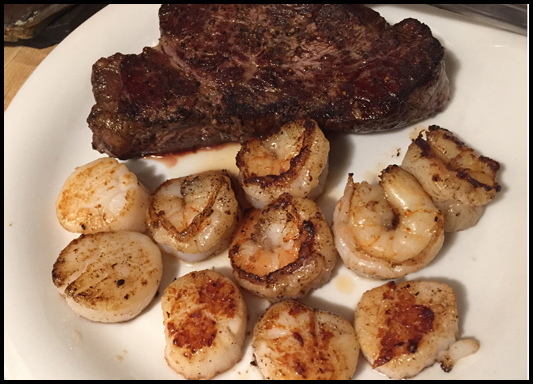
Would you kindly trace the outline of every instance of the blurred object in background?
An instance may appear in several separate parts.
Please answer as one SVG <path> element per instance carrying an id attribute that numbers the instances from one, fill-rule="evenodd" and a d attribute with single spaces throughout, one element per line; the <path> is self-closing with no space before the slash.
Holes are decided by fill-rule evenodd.
<path id="1" fill-rule="evenodd" d="M 443 9 L 469 17 L 477 21 L 496 27 L 524 35 L 527 35 L 528 8 L 528 4 L 430 4 L 436 7 Z"/>
<path id="2" fill-rule="evenodd" d="M 4 44 L 22 45 L 37 48 L 44 48 L 58 43 L 83 22 L 108 4 L 4 4 Z"/>

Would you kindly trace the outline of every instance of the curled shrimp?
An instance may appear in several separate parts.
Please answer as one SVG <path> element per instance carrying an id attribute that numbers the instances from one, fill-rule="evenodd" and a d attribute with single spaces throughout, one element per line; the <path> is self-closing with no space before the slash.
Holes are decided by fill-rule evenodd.
<path id="1" fill-rule="evenodd" d="M 300 120 L 286 124 L 278 131 L 265 139 L 253 138 L 244 143 L 236 157 L 236 164 L 240 171 L 239 178 L 248 201 L 256 208 L 261 208 L 281 195 L 286 192 L 298 197 L 306 197 L 313 199 L 322 192 L 327 176 L 328 166 L 329 142 L 314 120 Z"/>
<path id="2" fill-rule="evenodd" d="M 290 196 L 287 192 L 260 210 L 251 208 L 247 211 L 230 246 L 229 254 L 235 278 L 242 288 L 271 301 L 301 298 L 311 290 L 322 285 L 330 279 L 332 270 L 335 264 L 337 253 L 334 246 L 331 231 L 317 205 L 310 199 Z"/>
<path id="3" fill-rule="evenodd" d="M 401 165 L 414 175 L 432 198 L 435 204 L 441 211 L 444 217 L 444 229 L 447 233 L 463 230 L 475 225 L 481 216 L 485 207 L 495 196 L 500 189 L 499 184 L 495 181 L 497 172 L 500 166 L 498 162 L 480 155 L 471 148 L 467 146 L 448 130 L 432 125 L 425 133 L 426 141 L 421 133 L 411 144 Z"/>
<path id="4" fill-rule="evenodd" d="M 152 196 L 148 210 L 147 223 L 154 239 L 164 251 L 174 255 L 188 262 L 198 262 L 226 248 L 229 244 L 238 220 L 239 206 L 231 186 L 231 181 L 226 171 L 209 171 L 180 178 L 168 180 L 158 187 Z"/>
<path id="5" fill-rule="evenodd" d="M 429 196 L 420 185 L 414 176 L 397 165 L 391 165 L 382 171 L 380 185 L 371 185 L 366 182 L 354 183 L 351 175 L 349 175 L 344 194 L 335 207 L 333 219 L 333 232 L 337 249 L 346 266 L 359 274 L 383 279 L 399 278 L 423 268 L 431 261 L 442 247 L 444 236 L 442 215 Z"/>

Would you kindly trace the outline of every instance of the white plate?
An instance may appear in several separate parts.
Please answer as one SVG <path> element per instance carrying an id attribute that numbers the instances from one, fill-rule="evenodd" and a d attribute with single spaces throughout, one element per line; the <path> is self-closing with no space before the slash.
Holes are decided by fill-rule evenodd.
<path id="1" fill-rule="evenodd" d="M 75 235 L 66 232 L 57 222 L 54 204 L 61 186 L 74 168 L 102 156 L 91 148 L 91 133 L 86 122 L 93 100 L 90 81 L 91 67 L 98 58 L 116 53 L 140 53 L 143 47 L 156 45 L 159 34 L 156 4 L 129 6 L 109 6 L 82 25 L 55 48 L 23 86 L 4 115 L 4 378 L 45 379 L 73 379 L 178 378 L 163 359 L 164 337 L 159 300 L 155 300 L 139 317 L 125 324 L 97 324 L 77 317 L 59 296 L 51 280 L 52 266 L 59 253 Z M 390 24 L 414 16 L 428 25 L 446 48 L 445 60 L 451 84 L 452 98 L 445 112 L 411 127 L 382 134 L 332 136 L 332 153 L 328 188 L 318 201 L 330 222 L 335 201 L 341 196 L 348 172 L 354 172 L 356 180 L 376 180 L 377 173 L 389 163 L 400 163 L 414 130 L 432 123 L 450 129 L 483 154 L 501 162 L 498 179 L 503 189 L 489 205 L 479 223 L 471 229 L 447 236 L 443 250 L 428 267 L 407 277 L 411 279 L 436 279 L 452 286 L 457 294 L 460 334 L 478 339 L 482 345 L 478 353 L 460 361 L 450 373 L 444 373 L 437 364 L 419 374 L 419 379 L 523 379 L 527 377 L 527 298 L 528 264 L 527 260 L 528 156 L 527 100 L 528 90 L 526 37 L 485 26 L 428 6 L 375 6 Z M 138 160 L 125 162 L 152 188 L 165 179 L 211 168 L 229 167 L 235 173 L 234 157 L 239 145 L 231 145 L 220 151 L 202 151 L 182 157 L 172 169 L 155 160 Z M 307 304 L 335 312 L 352 322 L 353 312 L 362 293 L 383 283 L 356 277 L 344 267 L 340 259 L 331 282 L 302 301 Z M 250 335 L 246 340 L 247 351 L 241 362 L 219 378 L 260 378 L 257 368 L 251 365 Z M 166 258 L 161 291 L 177 276 L 190 272 L 191 266 Z M 223 254 L 195 266 L 199 269 L 212 267 L 230 276 L 228 257 Z M 381 379 L 361 355 L 355 379 Z M 266 303 L 245 295 L 251 311 L 249 330 Z"/>

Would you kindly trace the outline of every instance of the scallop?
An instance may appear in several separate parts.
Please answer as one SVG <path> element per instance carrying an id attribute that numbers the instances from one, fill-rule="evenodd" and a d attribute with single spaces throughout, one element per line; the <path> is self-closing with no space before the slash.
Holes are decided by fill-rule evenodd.
<path id="1" fill-rule="evenodd" d="M 439 361 L 444 371 L 451 371 L 456 360 L 476 352 L 479 347 L 479 341 L 472 339 L 459 340 L 458 319 L 455 294 L 452 288 L 445 284 L 433 281 L 409 281 L 398 285 L 392 281 L 386 284 L 365 292 L 357 306 L 354 325 L 363 355 L 370 363 L 373 369 L 393 379 L 402 379 L 415 376 L 423 369 Z"/>
<path id="2" fill-rule="evenodd" d="M 270 306 L 255 325 L 252 344 L 255 360 L 264 378 L 269 379 L 347 380 L 351 378 L 356 370 L 360 347 L 353 327 L 347 320 L 333 313 L 311 308 L 296 301 L 288 300 Z"/>
<path id="3" fill-rule="evenodd" d="M 160 284 L 162 273 L 162 259 L 160 250 L 148 236 L 137 232 L 125 231 L 118 231 L 84 235 L 72 241 L 60 254 L 53 267 L 52 276 L 53 282 L 72 310 L 80 316 L 96 322 L 113 323 L 126 321 L 135 318 L 152 301 Z"/>
<path id="4" fill-rule="evenodd" d="M 68 177 L 60 192 L 56 202 L 56 213 L 60 224 L 69 232 L 87 234 L 101 232 L 122 230 L 144 232 L 146 228 L 145 218 L 150 195 L 148 189 L 139 181 L 134 173 L 130 172 L 126 165 L 112 158 L 101 158 L 82 166 L 77 167 L 73 173 Z"/>
<path id="5" fill-rule="evenodd" d="M 215 271 L 209 270 L 203 270 L 190 273 L 177 279 L 167 287 L 161 302 L 166 343 L 165 356 L 168 365 L 178 373 L 188 379 L 211 379 L 216 375 L 227 370 L 237 363 L 242 358 L 247 319 L 247 312 L 246 305 L 238 288 L 229 278 Z"/>

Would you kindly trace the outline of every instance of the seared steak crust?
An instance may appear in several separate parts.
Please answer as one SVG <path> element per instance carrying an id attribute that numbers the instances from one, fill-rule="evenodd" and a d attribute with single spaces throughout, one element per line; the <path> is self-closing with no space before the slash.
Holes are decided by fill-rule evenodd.
<path id="1" fill-rule="evenodd" d="M 123 159 L 150 154 L 165 154 L 267 134 L 289 121 L 304 118 L 314 119 L 324 131 L 349 132 L 373 132 L 402 127 L 441 111 L 448 99 L 448 80 L 444 71 L 443 48 L 427 26 L 414 19 L 407 19 L 391 26 L 375 11 L 361 5 L 163 5 L 159 12 L 161 35 L 159 46 L 144 49 L 140 55 L 117 54 L 100 60 L 93 65 L 92 82 L 96 102 L 87 121 L 93 132 L 93 147 L 101 152 Z"/>

